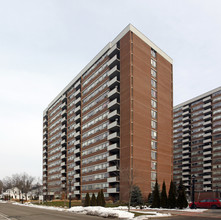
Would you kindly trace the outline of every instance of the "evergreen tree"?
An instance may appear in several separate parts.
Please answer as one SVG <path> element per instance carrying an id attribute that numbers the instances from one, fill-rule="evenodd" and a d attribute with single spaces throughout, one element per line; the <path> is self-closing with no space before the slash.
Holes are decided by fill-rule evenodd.
<path id="1" fill-rule="evenodd" d="M 141 191 L 139 187 L 134 185 L 132 188 L 131 197 L 131 205 L 134 206 L 143 205 L 143 199 Z"/>
<path id="2" fill-rule="evenodd" d="M 165 181 L 163 181 L 162 189 L 161 194 L 160 203 L 162 208 L 167 208 L 168 206 L 168 201 L 167 197 L 166 188 Z"/>
<path id="3" fill-rule="evenodd" d="M 148 196 L 147 202 L 149 206 L 150 205 L 151 205 L 153 201 L 153 197 L 151 191 Z"/>
<path id="4" fill-rule="evenodd" d="M 89 193 L 87 193 L 85 199 L 84 204 L 85 208 L 86 206 L 90 206 L 90 198 Z"/>
<path id="5" fill-rule="evenodd" d="M 168 208 L 171 208 L 172 209 L 177 207 L 176 200 L 176 187 L 173 181 L 171 180 L 169 192 L 168 199 Z"/>
<path id="6" fill-rule="evenodd" d="M 101 196 L 100 192 L 98 192 L 97 199 L 97 206 L 102 206 L 101 200 Z"/>
<path id="7" fill-rule="evenodd" d="M 92 206 L 96 206 L 97 204 L 96 198 L 94 194 L 93 192 L 90 204 Z"/>
<path id="8" fill-rule="evenodd" d="M 185 188 L 183 184 L 182 180 L 181 178 L 178 188 L 178 194 L 177 203 L 177 207 L 180 209 L 186 208 L 188 204 L 186 197 L 185 190 Z"/>
<path id="9" fill-rule="evenodd" d="M 102 188 L 100 193 L 101 199 L 101 206 L 105 207 L 106 204 L 103 191 Z"/>
<path id="10" fill-rule="evenodd" d="M 153 192 L 153 201 L 151 207 L 154 208 L 159 208 L 160 206 L 160 202 L 159 187 L 157 179 L 155 185 Z"/>

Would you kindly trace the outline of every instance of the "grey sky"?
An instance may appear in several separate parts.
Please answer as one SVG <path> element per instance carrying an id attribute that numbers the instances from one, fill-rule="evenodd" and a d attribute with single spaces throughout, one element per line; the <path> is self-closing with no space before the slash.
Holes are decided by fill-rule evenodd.
<path id="1" fill-rule="evenodd" d="M 14 173 L 26 172 L 34 176 L 41 176 L 42 168 L 42 112 L 54 98 L 109 41 L 113 40 L 124 27 L 131 23 L 170 56 L 174 62 L 174 105 L 175 105 L 220 86 L 221 72 L 220 52 L 221 48 L 221 1 L 217 0 L 124 0 L 115 0 L 109 1 L 99 0 L 6 0 L 0 0 L 0 124 L 0 179 Z"/>

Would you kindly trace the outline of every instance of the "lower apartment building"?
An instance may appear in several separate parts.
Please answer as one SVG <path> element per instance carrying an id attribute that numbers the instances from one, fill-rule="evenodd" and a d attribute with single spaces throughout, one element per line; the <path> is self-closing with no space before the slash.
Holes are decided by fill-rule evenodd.
<path id="1" fill-rule="evenodd" d="M 192 178 L 194 174 L 195 178 L 195 190 L 197 193 L 197 199 L 202 198 L 220 197 L 221 183 L 221 87 L 217 88 L 190 100 L 175 106 L 173 112 L 173 128 L 174 160 L 173 169 L 174 181 L 178 183 L 179 180 L 182 179 L 187 191 L 188 195 L 191 195 L 192 183 L 193 179 Z"/>
<path id="2" fill-rule="evenodd" d="M 69 186 L 71 186 L 72 198 L 83 199 L 87 192 L 97 194 L 102 188 L 107 199 L 127 201 L 131 184 L 139 186 L 145 198 L 149 195 L 157 179 L 161 185 L 164 179 L 168 186 L 172 177 L 172 125 L 173 103 L 172 72 L 172 59 L 135 28 L 129 24 L 116 38 L 105 47 L 101 51 L 61 92 L 45 109 L 43 117 L 43 191 L 45 199 L 50 198 L 66 198 L 69 193 Z"/>

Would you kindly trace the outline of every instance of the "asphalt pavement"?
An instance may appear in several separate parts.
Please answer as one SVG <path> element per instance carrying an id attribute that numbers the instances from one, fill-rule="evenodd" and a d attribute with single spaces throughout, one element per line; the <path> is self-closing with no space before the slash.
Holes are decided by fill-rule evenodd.
<path id="1" fill-rule="evenodd" d="M 104 218 L 95 216 L 83 215 L 66 212 L 62 212 L 58 211 L 36 208 L 21 206 L 14 205 L 9 203 L 0 203 L 0 220 L 71 220 L 100 220 L 104 220 Z"/>

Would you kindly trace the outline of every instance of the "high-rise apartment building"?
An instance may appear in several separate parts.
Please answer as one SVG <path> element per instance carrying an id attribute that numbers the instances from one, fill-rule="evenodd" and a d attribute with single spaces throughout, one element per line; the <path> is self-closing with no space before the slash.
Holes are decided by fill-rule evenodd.
<path id="1" fill-rule="evenodd" d="M 138 185 L 146 198 L 157 178 L 160 185 L 164 179 L 168 186 L 172 176 L 172 125 L 173 103 L 172 70 L 172 59 L 135 28 L 129 24 L 115 39 L 102 49 L 100 53 L 74 78 L 48 106 L 44 112 L 43 121 L 43 188 L 45 197 L 57 198 L 66 197 L 69 192 L 69 185 L 71 185 L 72 198 L 83 199 L 87 192 L 96 194 L 102 188 L 106 198 L 115 200 L 127 201 L 131 184 Z"/>
<path id="2" fill-rule="evenodd" d="M 217 88 L 190 100 L 175 106 L 173 112 L 174 116 L 173 123 L 174 162 L 173 169 L 174 181 L 178 182 L 181 178 L 182 179 L 189 195 L 191 194 L 192 178 L 193 174 L 195 177 L 195 190 L 197 193 L 198 197 L 203 196 L 208 198 L 218 196 L 218 193 L 221 189 L 221 114 L 221 87 Z"/>

